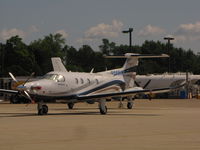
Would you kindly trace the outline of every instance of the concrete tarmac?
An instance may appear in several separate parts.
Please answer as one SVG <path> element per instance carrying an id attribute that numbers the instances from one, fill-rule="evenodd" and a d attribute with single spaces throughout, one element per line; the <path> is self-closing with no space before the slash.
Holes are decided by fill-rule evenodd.
<path id="1" fill-rule="evenodd" d="M 90 105 L 83 103 L 75 105 L 74 110 L 70 110 L 66 109 L 66 104 L 49 104 L 49 115 L 43 116 L 37 116 L 36 111 L 37 105 L 31 104 L 26 107 L 25 104 L 0 104 L 0 150 L 80 150 L 78 149 L 84 150 L 88 149 L 93 150 L 200 150 L 200 100 L 154 100 L 150 101 L 146 100 L 136 100 L 134 109 L 130 110 L 126 109 L 125 104 L 123 109 L 118 109 L 118 102 L 112 102 L 107 104 L 108 108 L 108 115 L 100 115 L 97 104 Z"/>

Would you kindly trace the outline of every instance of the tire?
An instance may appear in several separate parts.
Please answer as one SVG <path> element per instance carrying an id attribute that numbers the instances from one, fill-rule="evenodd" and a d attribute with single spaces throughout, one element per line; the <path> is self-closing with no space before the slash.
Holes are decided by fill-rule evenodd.
<path id="1" fill-rule="evenodd" d="M 47 115 L 48 111 L 48 106 L 46 105 L 42 105 L 42 109 L 41 107 L 38 111 L 38 115 Z"/>
<path id="2" fill-rule="evenodd" d="M 69 109 L 73 109 L 74 103 L 69 103 L 67 104 Z"/>
<path id="3" fill-rule="evenodd" d="M 48 106 L 46 105 L 42 105 L 43 113 L 46 115 L 48 112 Z"/>
<path id="4" fill-rule="evenodd" d="M 43 109 L 42 108 L 38 110 L 38 115 L 44 115 Z"/>
<path id="5" fill-rule="evenodd" d="M 128 102 L 127 104 L 127 108 L 130 109 L 134 108 L 133 107 L 133 102 Z"/>
<path id="6" fill-rule="evenodd" d="M 103 115 L 107 114 L 107 106 L 103 107 L 105 108 L 100 107 L 100 113 Z"/>

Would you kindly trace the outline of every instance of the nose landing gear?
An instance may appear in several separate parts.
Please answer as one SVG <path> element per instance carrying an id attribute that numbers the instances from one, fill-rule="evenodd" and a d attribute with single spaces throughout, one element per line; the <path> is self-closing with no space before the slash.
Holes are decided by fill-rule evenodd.
<path id="1" fill-rule="evenodd" d="M 48 113 L 48 106 L 47 105 L 42 103 L 43 102 L 38 102 L 38 115 L 47 115 Z"/>

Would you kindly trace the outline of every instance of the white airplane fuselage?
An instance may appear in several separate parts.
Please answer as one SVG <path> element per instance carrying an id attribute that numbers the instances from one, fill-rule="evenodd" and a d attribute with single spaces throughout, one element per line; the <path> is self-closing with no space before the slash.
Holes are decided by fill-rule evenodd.
<path id="1" fill-rule="evenodd" d="M 115 76 L 111 74 L 107 74 L 89 73 L 68 72 L 67 72 L 48 72 L 42 79 L 35 81 L 29 82 L 25 84 L 25 87 L 29 94 L 41 96 L 46 97 L 53 97 L 57 98 L 62 96 L 66 96 L 66 99 L 69 95 L 69 99 L 71 99 L 70 95 L 71 96 L 79 94 L 89 95 L 93 94 L 119 92 L 122 90 L 122 86 L 124 85 L 124 80 L 122 76 Z"/>

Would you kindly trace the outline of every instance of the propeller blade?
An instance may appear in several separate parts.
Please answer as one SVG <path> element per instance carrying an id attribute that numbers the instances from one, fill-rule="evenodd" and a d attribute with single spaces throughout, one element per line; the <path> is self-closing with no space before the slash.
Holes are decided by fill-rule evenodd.
<path id="1" fill-rule="evenodd" d="M 30 96 L 27 91 L 24 91 L 24 92 L 28 99 L 32 102 L 32 98 Z"/>
<path id="2" fill-rule="evenodd" d="M 27 91 L 24 91 L 25 95 L 31 100 L 32 100 L 30 96 Z"/>
<path id="3" fill-rule="evenodd" d="M 14 81 L 17 82 L 18 82 L 14 76 L 10 71 L 9 74 Z"/>
<path id="4" fill-rule="evenodd" d="M 92 71 L 91 69 L 90 74 L 92 74 L 94 70 L 94 68 L 92 68 Z"/>
<path id="5" fill-rule="evenodd" d="M 140 84 L 136 81 L 134 81 L 135 84 L 139 87 L 140 87 Z"/>
<path id="6" fill-rule="evenodd" d="M 151 79 L 149 80 L 148 81 L 143 87 L 144 90 L 147 86 L 148 86 L 151 81 Z"/>
<path id="7" fill-rule="evenodd" d="M 34 77 L 35 72 L 33 72 L 27 79 L 24 83 L 23 85 L 25 85 L 32 77 L 33 75 Z"/>

